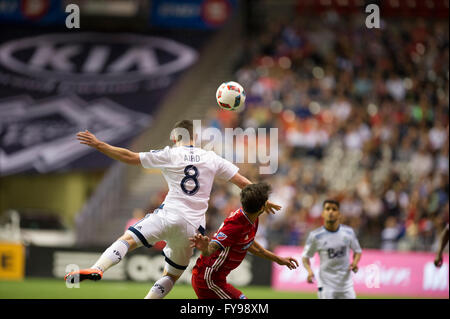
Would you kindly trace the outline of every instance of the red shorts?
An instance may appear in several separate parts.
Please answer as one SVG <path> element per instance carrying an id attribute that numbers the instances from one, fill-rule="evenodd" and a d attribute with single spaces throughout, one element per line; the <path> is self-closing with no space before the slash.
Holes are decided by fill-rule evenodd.
<path id="1" fill-rule="evenodd" d="M 212 270 L 208 267 L 203 269 L 201 269 L 194 267 L 191 280 L 193 288 L 199 300 L 200 299 L 247 299 L 247 297 L 239 290 L 230 284 L 227 283 L 225 278 L 218 278 L 212 274 Z"/>

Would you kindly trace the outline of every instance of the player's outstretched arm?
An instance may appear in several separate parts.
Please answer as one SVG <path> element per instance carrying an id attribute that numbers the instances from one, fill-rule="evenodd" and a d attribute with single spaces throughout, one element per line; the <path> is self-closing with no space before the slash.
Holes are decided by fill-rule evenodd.
<path id="1" fill-rule="evenodd" d="M 252 182 L 245 177 L 240 174 L 241 173 L 237 173 L 230 179 L 230 183 L 231 182 L 237 186 L 241 189 L 242 189 L 246 186 L 252 184 Z"/>
<path id="2" fill-rule="evenodd" d="M 314 274 L 311 268 L 310 261 L 310 259 L 306 257 L 302 257 L 302 261 L 303 265 L 307 271 L 308 273 L 307 282 L 309 283 L 313 283 L 314 278 Z"/>
<path id="3" fill-rule="evenodd" d="M 298 261 L 295 258 L 291 257 L 281 257 L 277 255 L 276 255 L 263 247 L 258 243 L 254 241 L 248 250 L 250 252 L 256 256 L 270 260 L 280 265 L 286 266 L 290 269 L 296 269 L 299 265 Z"/>
<path id="4" fill-rule="evenodd" d="M 191 243 L 190 246 L 191 248 L 195 248 L 199 249 L 202 253 L 202 255 L 206 257 L 211 255 L 212 254 L 221 247 L 214 241 L 210 241 L 209 237 L 201 235 L 202 234 L 197 234 L 193 237 L 189 239 Z"/>
<path id="5" fill-rule="evenodd" d="M 444 249 L 447 244 L 449 240 L 449 229 L 448 224 L 441 234 L 438 251 L 437 251 L 434 263 L 436 267 L 441 267 L 443 262 L 443 253 Z"/>
<path id="6" fill-rule="evenodd" d="M 111 158 L 131 165 L 139 165 L 141 164 L 139 156 L 139 153 L 136 153 L 124 148 L 116 147 L 110 145 L 96 138 L 96 136 L 87 130 L 77 133 L 77 138 L 81 144 L 84 144 L 96 149 Z"/>

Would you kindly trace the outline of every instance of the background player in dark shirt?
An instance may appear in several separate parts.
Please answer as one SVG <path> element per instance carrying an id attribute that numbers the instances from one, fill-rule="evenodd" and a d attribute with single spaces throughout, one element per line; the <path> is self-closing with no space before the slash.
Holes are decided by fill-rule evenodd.
<path id="1" fill-rule="evenodd" d="M 246 299 L 245 295 L 230 284 L 226 282 L 226 278 L 230 271 L 238 267 L 246 255 L 247 251 L 257 256 L 265 258 L 281 265 L 285 265 L 290 269 L 294 269 L 298 267 L 298 261 L 291 257 L 281 257 L 274 254 L 264 248 L 254 240 L 258 227 L 258 216 L 264 212 L 270 190 L 270 186 L 265 183 L 247 185 L 241 192 L 241 199 L 242 207 L 230 215 L 219 228 L 217 232 L 211 240 L 206 236 L 199 234 L 191 238 L 191 246 L 200 250 L 202 254 L 197 260 L 196 264 L 193 269 L 192 282 L 193 288 L 199 299 Z"/>

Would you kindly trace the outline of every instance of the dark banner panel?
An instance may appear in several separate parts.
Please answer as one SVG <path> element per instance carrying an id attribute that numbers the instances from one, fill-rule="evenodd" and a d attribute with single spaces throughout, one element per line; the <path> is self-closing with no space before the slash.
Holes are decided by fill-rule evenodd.
<path id="1" fill-rule="evenodd" d="M 26 277 L 48 277 L 63 278 L 66 273 L 75 269 L 90 268 L 100 256 L 104 249 L 81 250 L 66 248 L 55 248 L 32 246 L 26 247 L 26 262 L 25 273 Z M 158 280 L 161 276 L 165 264 L 164 257 L 159 250 L 153 249 L 140 248 L 127 254 L 127 256 L 118 264 L 105 272 L 103 280 L 127 280 L 145 282 L 152 282 Z M 263 285 L 267 286 L 271 284 L 271 263 L 264 259 L 248 254 L 241 265 L 228 275 L 228 281 L 236 286 L 259 285 Z M 178 281 L 185 284 L 191 284 L 191 279 L 192 269 L 200 252 L 196 252 L 187 269 Z"/>
<path id="2" fill-rule="evenodd" d="M 214 29 L 223 26 L 230 18 L 236 10 L 237 6 L 237 0 L 152 0 L 151 5 L 150 24 L 154 26 L 176 28 L 209 29 Z"/>
<path id="3" fill-rule="evenodd" d="M 72 13 L 79 12 L 79 19 L 83 28 L 87 24 L 84 23 L 97 25 L 110 23 L 110 21 L 93 21 L 96 17 L 115 18 L 128 18 L 132 24 L 131 19 L 137 19 L 142 23 L 146 22 L 145 18 L 148 14 L 145 9 L 148 7 L 148 0 L 0 0 L 0 23 L 11 23 L 32 25 L 45 26 L 61 26 L 72 20 Z"/>
<path id="4" fill-rule="evenodd" d="M 64 24 L 66 18 L 65 7 L 65 1 L 59 0 L 2 0 L 0 3 L 0 22 L 15 22 L 44 25 L 60 25 Z"/>
<path id="5" fill-rule="evenodd" d="M 209 32 L 195 32 L 180 34 L 162 31 L 143 34 L 127 33 L 81 32 L 32 30 L 28 28 L 13 28 L 8 32 L 0 34 L 0 175 L 28 172 L 43 173 L 81 168 L 101 168 L 111 162 L 76 141 L 75 135 L 78 131 L 88 129 L 106 142 L 121 146 L 151 124 L 152 117 L 162 99 L 168 92 L 179 75 L 198 61 L 198 50 L 209 37 Z"/>

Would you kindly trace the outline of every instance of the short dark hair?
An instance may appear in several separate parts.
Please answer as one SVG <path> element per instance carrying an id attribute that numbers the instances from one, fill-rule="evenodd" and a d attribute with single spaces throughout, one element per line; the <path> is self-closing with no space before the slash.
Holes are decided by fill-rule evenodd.
<path id="1" fill-rule="evenodd" d="M 263 182 L 264 183 L 251 184 L 244 187 L 241 192 L 240 197 L 243 209 L 247 213 L 253 214 L 259 212 L 265 204 L 268 199 L 271 188 L 267 183 Z"/>
<path id="2" fill-rule="evenodd" d="M 327 199 L 323 202 L 323 206 L 324 208 L 326 203 L 327 205 L 327 203 L 336 205 L 338 209 L 340 209 L 340 205 L 338 201 L 333 199 Z"/>
<path id="3" fill-rule="evenodd" d="M 186 129 L 187 130 L 189 134 L 189 138 L 191 141 L 194 140 L 193 127 L 193 121 L 191 120 L 182 120 L 180 121 L 179 121 L 174 125 L 173 130 L 175 130 L 178 128 Z M 181 140 L 183 136 L 175 131 L 176 132 L 174 137 L 176 141 L 177 142 Z"/>

